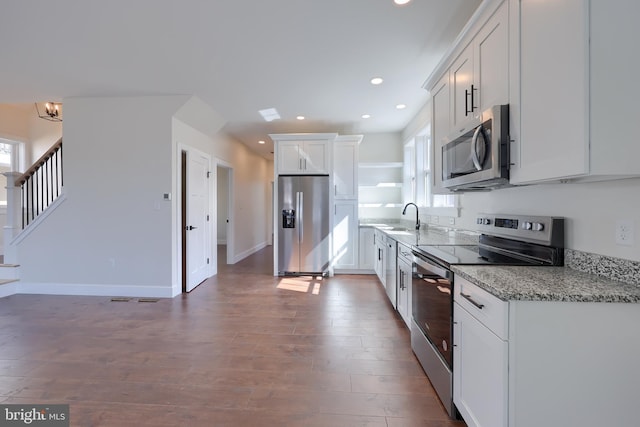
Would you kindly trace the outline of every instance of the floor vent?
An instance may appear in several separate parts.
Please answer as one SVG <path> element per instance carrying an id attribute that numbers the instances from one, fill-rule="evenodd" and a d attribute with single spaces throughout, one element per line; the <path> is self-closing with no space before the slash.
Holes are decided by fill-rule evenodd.
<path id="1" fill-rule="evenodd" d="M 159 299 L 155 298 L 140 298 L 139 297 L 138 302 L 143 303 L 155 303 L 159 301 Z"/>
<path id="2" fill-rule="evenodd" d="M 115 298 L 111 298 L 111 302 L 128 302 L 132 299 L 131 298 L 123 297 L 113 297 Z"/>

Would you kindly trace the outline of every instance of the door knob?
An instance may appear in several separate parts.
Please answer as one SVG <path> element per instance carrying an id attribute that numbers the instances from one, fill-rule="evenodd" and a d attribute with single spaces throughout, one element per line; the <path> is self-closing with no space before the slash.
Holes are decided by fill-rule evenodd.
<path id="1" fill-rule="evenodd" d="M 191 226 L 186 226 L 186 230 L 190 231 L 198 228 L 194 226 L 189 225 Z"/>

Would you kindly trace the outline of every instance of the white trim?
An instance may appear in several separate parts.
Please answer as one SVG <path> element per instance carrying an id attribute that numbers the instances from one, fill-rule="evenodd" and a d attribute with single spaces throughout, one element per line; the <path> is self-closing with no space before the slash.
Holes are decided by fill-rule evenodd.
<path id="1" fill-rule="evenodd" d="M 217 157 L 214 157 L 214 163 L 216 170 L 216 184 L 213 188 L 214 193 L 213 198 L 215 205 L 212 211 L 213 223 L 217 232 L 217 210 L 217 202 L 218 198 L 217 189 L 217 171 L 219 167 L 227 169 L 227 183 L 228 187 L 227 191 L 228 195 L 227 206 L 229 222 L 227 226 L 227 235 L 225 243 L 227 247 L 227 255 L 226 253 L 227 264 L 235 264 L 234 258 L 235 244 L 235 235 L 234 230 L 235 226 L 233 219 L 235 216 L 234 204 L 235 172 L 233 165 L 230 163 Z M 214 264 L 217 275 L 217 250 L 215 253 L 215 261 Z"/>
<path id="2" fill-rule="evenodd" d="M 38 282 L 14 282 L 17 284 L 15 294 L 68 295 L 97 296 L 147 297 L 164 298 L 171 298 L 175 296 L 175 289 L 171 286 L 143 286 L 130 284 L 126 285 L 60 283 Z"/>
<path id="3" fill-rule="evenodd" d="M 10 243 L 12 245 L 16 245 L 23 241 L 31 232 L 35 230 L 44 220 L 66 200 L 66 193 L 63 188 L 61 193 L 50 205 L 45 208 L 43 212 L 38 215 L 27 227 L 19 232 L 13 239 Z"/>

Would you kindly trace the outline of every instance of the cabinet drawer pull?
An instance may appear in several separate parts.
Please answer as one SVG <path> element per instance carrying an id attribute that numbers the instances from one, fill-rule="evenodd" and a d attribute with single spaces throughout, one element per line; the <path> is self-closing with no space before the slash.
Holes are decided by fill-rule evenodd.
<path id="1" fill-rule="evenodd" d="M 461 293 L 459 294 L 479 309 L 483 309 L 484 305 L 485 304 L 481 304 L 472 299 L 471 295 Z"/>

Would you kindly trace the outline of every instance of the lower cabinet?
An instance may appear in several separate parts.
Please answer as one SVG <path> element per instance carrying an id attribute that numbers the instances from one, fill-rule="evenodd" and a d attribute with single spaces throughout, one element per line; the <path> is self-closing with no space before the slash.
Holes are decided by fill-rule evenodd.
<path id="1" fill-rule="evenodd" d="M 383 288 L 385 288 L 386 278 L 386 271 L 385 258 L 386 248 L 385 244 L 386 240 L 383 233 L 375 229 L 374 236 L 374 269 L 377 276 L 381 283 Z"/>
<path id="2" fill-rule="evenodd" d="M 508 342 L 500 338 L 463 308 L 459 303 L 454 302 L 454 311 L 454 402 L 469 427 L 477 427 L 481 426 L 492 427 L 507 426 L 507 392 Z"/>
<path id="3" fill-rule="evenodd" d="M 518 427 L 563 426 L 598 427 L 604 426 L 633 427 L 638 425 L 637 390 L 640 383 L 640 370 L 636 368 L 640 355 L 637 327 L 640 323 L 640 303 L 552 301 L 503 301 L 456 274 L 454 285 L 454 342 L 453 399 L 468 427 Z"/>
<path id="4" fill-rule="evenodd" d="M 396 308 L 409 329 L 411 328 L 411 308 L 412 304 L 411 297 L 412 269 L 412 252 L 408 247 L 398 242 L 397 269 L 397 306 Z"/>
<path id="5" fill-rule="evenodd" d="M 354 270 L 358 269 L 358 245 L 359 237 L 358 214 L 358 207 L 357 200 L 335 200 L 334 212 L 333 245 L 334 248 L 333 261 L 334 270 Z"/>
<path id="6" fill-rule="evenodd" d="M 370 227 L 360 227 L 359 232 L 359 244 L 358 267 L 362 272 L 374 271 L 375 266 L 374 263 L 375 258 L 374 237 L 374 228 Z"/>

